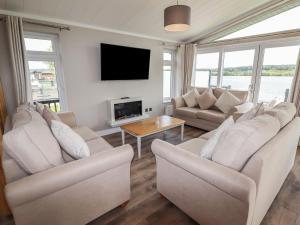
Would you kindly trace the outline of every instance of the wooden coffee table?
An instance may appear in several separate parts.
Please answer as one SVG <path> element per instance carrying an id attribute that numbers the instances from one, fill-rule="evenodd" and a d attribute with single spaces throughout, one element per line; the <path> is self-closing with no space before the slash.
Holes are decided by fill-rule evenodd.
<path id="1" fill-rule="evenodd" d="M 183 120 L 168 116 L 164 115 L 165 116 L 159 116 L 132 123 L 121 126 L 122 142 L 124 146 L 125 142 L 125 132 L 137 138 L 138 158 L 142 157 L 141 156 L 141 138 L 147 136 L 161 132 L 163 132 L 170 129 L 181 126 L 181 140 L 183 140 L 184 130 L 184 125 L 185 121 Z"/>

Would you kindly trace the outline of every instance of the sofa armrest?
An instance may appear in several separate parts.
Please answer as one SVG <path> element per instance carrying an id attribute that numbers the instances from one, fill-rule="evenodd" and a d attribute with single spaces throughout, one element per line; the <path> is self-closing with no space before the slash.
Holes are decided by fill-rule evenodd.
<path id="1" fill-rule="evenodd" d="M 95 176 L 120 166 L 127 163 L 130 163 L 133 157 L 133 148 L 129 145 L 124 145 L 111 150 L 98 153 L 87 158 L 70 162 L 30 176 L 21 179 L 6 185 L 5 189 L 6 197 L 11 208 L 12 207 L 16 207 L 25 203 L 30 202 L 42 197 L 58 191 Z"/>
<path id="2" fill-rule="evenodd" d="M 209 184 L 217 188 L 227 194 L 233 197 L 249 204 L 254 201 L 256 193 L 256 186 L 254 181 L 248 177 L 241 173 L 221 165 L 209 160 L 197 156 L 185 150 L 173 145 L 163 141 L 159 140 L 155 140 L 152 144 L 152 150 L 155 155 L 160 157 L 172 164 L 179 167 L 188 172 L 199 178 Z"/>
<path id="3" fill-rule="evenodd" d="M 75 112 L 62 112 L 57 114 L 62 121 L 64 123 L 71 127 L 76 127 L 78 126 L 75 114 L 73 113 Z"/>
<path id="4" fill-rule="evenodd" d="M 171 99 L 171 103 L 172 103 L 174 109 L 181 107 L 184 107 L 185 105 L 184 99 L 180 96 L 181 97 L 176 97 Z"/>

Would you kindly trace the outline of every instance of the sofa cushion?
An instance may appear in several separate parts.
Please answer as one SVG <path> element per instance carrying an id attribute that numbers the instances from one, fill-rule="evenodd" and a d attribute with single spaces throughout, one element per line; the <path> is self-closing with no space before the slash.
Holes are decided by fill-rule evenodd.
<path id="1" fill-rule="evenodd" d="M 77 159 L 85 158 L 90 156 L 90 151 L 87 145 L 81 136 L 80 136 L 75 132 L 68 126 L 60 121 L 52 120 L 51 125 L 51 129 L 53 133 L 60 145 L 63 149 L 65 151 L 74 158 Z"/>
<path id="2" fill-rule="evenodd" d="M 246 102 L 248 98 L 249 93 L 247 92 L 249 91 L 233 90 L 228 90 L 221 88 L 215 88 L 213 91 L 214 94 L 217 99 L 226 91 L 228 91 L 236 97 L 241 101 L 241 104 Z"/>
<path id="3" fill-rule="evenodd" d="M 294 117 L 296 113 L 296 108 L 294 104 L 292 103 L 287 102 L 283 102 L 277 105 L 273 108 L 264 112 L 264 113 L 272 116 L 277 118 L 278 119 L 280 123 L 280 127 L 282 128 L 291 121 Z"/>
<path id="4" fill-rule="evenodd" d="M 211 109 L 207 109 L 209 110 L 199 110 L 196 114 L 197 118 L 199 118 L 204 120 L 213 121 L 211 122 L 221 123 L 226 119 L 227 115 L 220 111 Z"/>
<path id="5" fill-rule="evenodd" d="M 97 153 L 113 149 L 113 146 L 112 146 L 106 141 L 101 137 L 98 137 L 98 138 L 88 141 L 87 144 L 90 150 L 92 156 L 93 155 Z"/>
<path id="6" fill-rule="evenodd" d="M 227 119 L 217 128 L 215 133 L 208 139 L 206 143 L 202 148 L 200 152 L 200 156 L 205 158 L 211 160 L 216 146 L 222 134 L 232 126 L 234 125 L 234 121 L 232 116 L 231 116 Z"/>
<path id="7" fill-rule="evenodd" d="M 43 111 L 45 106 L 42 104 L 38 102 L 36 102 L 36 111 L 42 116 L 43 115 Z"/>
<path id="8" fill-rule="evenodd" d="M 97 137 L 96 139 L 91 140 L 87 142 L 86 142 L 90 150 L 90 154 L 91 156 L 98 153 L 102 152 L 109 151 L 113 150 L 114 148 L 101 137 Z M 63 159 L 64 157 L 65 162 L 70 162 L 76 160 L 75 158 L 74 158 L 66 152 L 64 151 L 62 151 Z"/>
<path id="9" fill-rule="evenodd" d="M 93 131 L 89 128 L 85 126 L 80 126 L 76 127 L 71 128 L 86 141 L 92 140 L 98 138 L 98 135 Z"/>
<path id="10" fill-rule="evenodd" d="M 197 115 L 197 113 L 201 111 L 200 108 L 194 108 L 186 107 L 183 107 L 175 109 L 175 114 L 181 115 L 182 116 L 194 118 L 198 118 Z"/>
<path id="11" fill-rule="evenodd" d="M 60 147 L 52 134 L 48 126 L 44 123 L 40 121 L 36 121 L 32 120 L 32 121 L 8 132 L 3 136 L 3 140 L 5 151 L 11 158 L 15 159 L 18 164 L 27 172 L 31 174 L 39 172 L 64 163 L 61 153 Z"/>
<path id="12" fill-rule="evenodd" d="M 217 100 L 215 96 L 214 97 L 212 89 L 209 89 L 202 94 L 196 97 L 197 101 L 197 102 L 200 108 L 206 110 L 204 109 L 208 109 L 214 105 Z"/>
<path id="13" fill-rule="evenodd" d="M 197 106 L 197 101 L 196 99 L 199 95 L 198 91 L 195 89 L 192 90 L 182 96 L 185 102 L 188 107 L 193 107 Z"/>
<path id="14" fill-rule="evenodd" d="M 261 115 L 251 120 L 248 120 L 237 123 L 224 132 L 221 136 L 214 150 L 214 153 L 212 157 L 212 160 L 223 165 L 239 171 L 243 168 L 245 164 L 252 155 L 257 151 L 267 142 L 276 135 L 280 128 L 280 124 L 277 119 L 269 115 Z"/>
<path id="15" fill-rule="evenodd" d="M 57 114 L 58 113 L 53 112 L 51 109 L 46 106 L 45 106 L 43 110 L 43 117 L 47 122 L 49 126 L 51 126 L 51 122 L 52 120 L 61 121 L 61 120 Z"/>
<path id="16" fill-rule="evenodd" d="M 12 117 L 12 122 L 11 120 L 12 125 L 12 129 L 14 129 L 27 124 L 31 122 L 31 121 L 38 122 L 42 123 L 47 124 L 46 122 L 39 113 L 35 111 L 25 110 L 18 110 Z"/>
<path id="17" fill-rule="evenodd" d="M 36 111 L 36 106 L 29 102 L 26 103 L 21 105 L 20 105 L 17 107 L 16 112 L 27 110 L 30 111 Z"/>
<path id="18" fill-rule="evenodd" d="M 264 110 L 264 108 L 263 103 L 260 103 L 258 104 L 253 108 L 247 112 L 241 115 L 236 121 L 237 122 L 241 122 L 243 121 L 252 119 L 257 116 L 263 114 Z"/>
<path id="19" fill-rule="evenodd" d="M 235 106 L 240 104 L 241 102 L 240 100 L 228 91 L 225 91 L 218 99 L 215 104 L 215 106 L 223 112 L 225 113 L 229 113 L 231 109 Z"/>
<path id="20" fill-rule="evenodd" d="M 208 140 L 197 138 L 193 138 L 195 139 L 192 139 L 188 141 L 182 143 L 178 145 L 177 146 L 192 153 L 196 155 L 199 155 L 199 151 L 200 153 L 203 146 L 204 146 L 207 141 Z"/>
<path id="21" fill-rule="evenodd" d="M 200 138 L 207 140 L 210 138 L 216 133 L 217 129 L 213 129 L 215 130 L 212 130 L 204 134 L 199 137 Z"/>

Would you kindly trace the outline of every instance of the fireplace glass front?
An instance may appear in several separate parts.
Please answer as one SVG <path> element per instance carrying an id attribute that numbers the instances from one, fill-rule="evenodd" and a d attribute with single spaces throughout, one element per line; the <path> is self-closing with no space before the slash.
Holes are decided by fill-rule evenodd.
<path id="1" fill-rule="evenodd" d="M 133 101 L 135 102 L 131 102 L 114 104 L 114 108 L 115 120 L 121 120 L 135 117 L 142 116 L 142 101 Z"/>

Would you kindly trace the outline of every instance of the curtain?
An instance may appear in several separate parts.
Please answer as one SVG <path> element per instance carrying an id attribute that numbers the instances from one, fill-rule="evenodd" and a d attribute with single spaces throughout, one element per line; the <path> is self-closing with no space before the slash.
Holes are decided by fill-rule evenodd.
<path id="1" fill-rule="evenodd" d="M 181 60 L 182 81 L 182 94 L 184 94 L 188 92 L 191 87 L 191 84 L 193 76 L 196 58 L 196 51 L 197 53 L 196 45 L 194 44 L 186 44 L 180 46 Z"/>
<path id="2" fill-rule="evenodd" d="M 297 110 L 296 116 L 300 116 L 300 50 L 299 52 L 298 59 L 298 63 L 296 68 L 296 72 L 293 81 L 293 85 L 292 85 L 289 97 L 289 101 L 295 103 Z"/>
<path id="3" fill-rule="evenodd" d="M 11 16 L 7 16 L 6 20 L 9 46 L 11 58 L 12 72 L 13 77 L 16 100 L 17 105 L 19 105 L 27 102 L 28 99 L 27 94 L 27 87 L 28 89 L 26 74 L 25 48 L 24 45 L 23 29 L 22 18 Z"/>

